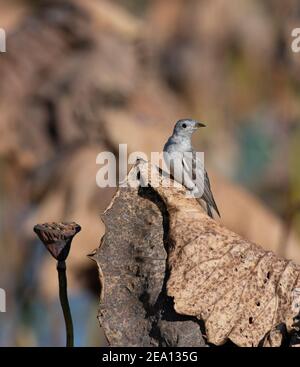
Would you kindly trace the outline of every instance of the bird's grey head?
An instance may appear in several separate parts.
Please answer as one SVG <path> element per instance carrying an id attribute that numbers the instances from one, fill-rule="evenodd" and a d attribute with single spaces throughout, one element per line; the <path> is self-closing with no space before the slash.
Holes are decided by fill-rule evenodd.
<path id="1" fill-rule="evenodd" d="M 204 125 L 204 124 L 192 119 L 182 119 L 177 121 L 174 128 L 173 135 L 187 136 L 191 136 L 195 130 L 196 131 L 198 128 L 202 127 L 204 127 L 207 125 Z"/>

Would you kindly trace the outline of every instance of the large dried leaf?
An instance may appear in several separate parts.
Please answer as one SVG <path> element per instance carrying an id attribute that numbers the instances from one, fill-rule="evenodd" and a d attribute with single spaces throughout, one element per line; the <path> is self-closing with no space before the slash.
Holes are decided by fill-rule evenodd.
<path id="1" fill-rule="evenodd" d="M 140 162 L 131 171 L 128 181 L 134 184 L 143 182 L 162 202 L 167 216 L 168 240 L 166 248 L 168 253 L 166 274 L 170 272 L 167 278 L 167 292 L 174 300 L 174 309 L 179 314 L 204 320 L 208 342 L 218 345 L 225 343 L 229 339 L 239 346 L 257 346 L 262 342 L 266 345 L 277 346 L 281 344 L 283 338 L 277 326 L 286 325 L 287 331 L 291 331 L 293 322 L 299 311 L 299 296 L 296 289 L 300 287 L 299 273 L 300 267 L 291 261 L 281 258 L 251 242 L 245 240 L 208 217 L 196 200 L 185 197 L 184 187 L 174 188 L 166 187 L 168 179 L 159 173 L 157 169 L 144 162 Z M 146 250 L 149 254 L 143 253 L 142 258 L 150 258 L 147 282 L 148 286 L 161 284 L 166 255 L 161 253 L 162 233 L 163 226 L 156 210 L 151 212 L 151 226 L 145 228 L 145 222 L 149 215 L 150 207 L 141 207 L 141 199 L 131 189 L 122 207 L 114 200 L 112 209 L 114 213 L 108 226 L 108 232 L 98 254 L 98 258 L 109 292 L 117 288 L 113 283 L 117 282 L 120 286 L 127 276 L 132 277 L 133 269 L 128 274 L 120 273 L 120 265 L 115 266 L 116 261 L 119 265 L 121 260 L 115 257 L 117 253 L 124 257 L 130 244 L 133 258 Z M 112 304 L 108 310 L 111 318 L 118 318 L 119 326 L 124 315 L 114 316 L 115 309 Z M 145 321 L 145 314 L 136 309 L 130 311 L 138 314 L 141 319 L 139 333 Z M 140 239 L 142 236 L 149 243 L 147 248 Z M 130 305 L 123 303 L 124 311 L 130 309 Z M 159 263 L 154 261 L 155 256 L 160 257 Z M 119 246 L 125 246 L 126 251 L 120 249 Z M 110 253 L 104 248 L 110 246 Z M 152 177 L 148 170 L 152 167 Z M 139 234 L 142 229 L 143 235 Z"/>

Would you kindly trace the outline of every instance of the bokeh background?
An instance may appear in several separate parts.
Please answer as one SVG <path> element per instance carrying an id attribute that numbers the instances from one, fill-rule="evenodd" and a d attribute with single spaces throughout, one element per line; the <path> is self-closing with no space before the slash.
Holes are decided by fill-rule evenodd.
<path id="1" fill-rule="evenodd" d="M 267 249 L 300 263 L 300 164 L 300 55 L 291 51 L 291 29 L 300 26 L 300 4 L 298 0 L 228 0 L 84 0 L 21 1 L 0 1 L 0 27 L 7 31 L 7 52 L 0 54 L 0 285 L 7 292 L 7 313 L 0 313 L 0 346 L 64 346 L 64 325 L 58 300 L 55 263 L 32 232 L 33 224 L 49 221 L 74 220 L 82 226 L 82 232 L 75 238 L 68 261 L 70 298 L 75 326 L 75 343 L 79 346 L 101 346 L 106 344 L 96 319 L 99 289 L 96 266 L 86 255 L 98 246 L 105 230 L 99 216 L 109 203 L 115 190 L 97 188 L 95 180 L 97 170 L 96 157 L 99 152 L 107 150 L 117 153 L 119 143 L 127 143 L 130 151 L 160 151 L 176 120 L 187 116 L 207 122 L 208 127 L 195 136 L 194 145 L 205 154 L 206 162 L 224 225 Z"/>

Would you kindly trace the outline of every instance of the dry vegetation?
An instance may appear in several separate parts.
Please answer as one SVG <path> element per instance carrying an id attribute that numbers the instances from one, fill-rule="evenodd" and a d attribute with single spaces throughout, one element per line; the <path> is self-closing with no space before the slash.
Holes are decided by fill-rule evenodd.
<path id="1" fill-rule="evenodd" d="M 95 274 L 89 272 L 93 265 L 86 255 L 97 247 L 105 229 L 99 218 L 114 194 L 115 189 L 99 189 L 95 184 L 97 153 L 106 150 L 117 152 L 119 143 L 127 143 L 130 151 L 160 151 L 174 121 L 183 116 L 192 114 L 209 122 L 209 136 L 204 136 L 203 143 L 210 160 L 213 189 L 222 214 L 222 224 L 248 240 L 256 242 L 266 250 L 279 251 L 283 221 L 253 195 L 224 177 L 230 172 L 223 167 L 233 167 L 239 154 L 235 151 L 234 133 L 234 121 L 241 119 L 258 105 L 260 100 L 267 100 L 277 119 L 285 121 L 278 125 L 278 156 L 284 153 L 288 143 L 281 132 L 290 130 L 300 114 L 295 85 L 299 80 L 299 59 L 289 53 L 273 58 L 278 52 L 278 38 L 288 38 L 288 22 L 294 19 L 293 13 L 286 10 L 298 6 L 296 1 L 286 1 L 284 7 L 280 1 L 266 2 L 267 10 L 262 10 L 259 2 L 237 2 L 217 1 L 189 2 L 174 0 L 172 10 L 165 1 L 152 1 L 143 17 L 137 17 L 112 1 L 96 0 L 56 0 L 24 5 L 17 3 L 4 7 L 0 19 L 7 19 L 9 52 L 0 56 L 0 128 L 1 140 L 0 144 L 2 229 L 0 236 L 1 250 L 8 255 L 0 259 L 1 279 L 13 294 L 20 291 L 24 273 L 35 251 L 32 229 L 33 225 L 41 222 L 74 220 L 82 226 L 82 232 L 75 238 L 70 261 L 70 286 L 73 293 L 86 287 L 84 274 L 89 274 L 87 281 L 90 287 L 95 283 Z M 50 300 L 56 297 L 57 287 L 50 259 L 42 258 L 39 264 L 36 290 L 39 298 Z M 287 164 L 270 168 L 265 178 L 266 188 L 271 183 L 285 189 Z M 284 256 L 299 263 L 300 259 L 299 241 L 292 230 L 284 243 Z M 17 333 L 13 337 L 14 343 L 28 344 L 29 335 L 23 342 Z M 210 21 L 212 13 L 215 19 L 222 16 L 222 27 Z M 199 306 L 195 315 L 201 315 L 203 305 Z M 164 268 L 165 254 L 160 265 Z M 244 18 L 250 19 L 246 28 Z M 252 342 L 257 345 L 258 336 Z M 33 346 L 39 342 L 32 340 Z"/>

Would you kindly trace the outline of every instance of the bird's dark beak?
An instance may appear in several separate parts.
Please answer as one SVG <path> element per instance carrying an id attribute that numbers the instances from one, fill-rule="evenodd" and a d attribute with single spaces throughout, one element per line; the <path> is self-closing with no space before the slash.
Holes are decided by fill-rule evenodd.
<path id="1" fill-rule="evenodd" d="M 206 127 L 206 125 L 202 123 L 198 122 L 196 122 L 196 125 L 195 125 L 197 129 L 202 127 Z"/>

